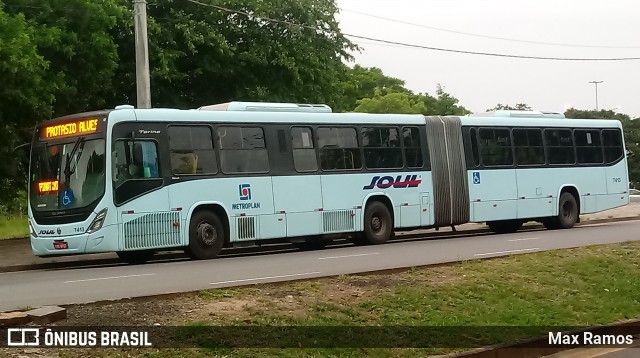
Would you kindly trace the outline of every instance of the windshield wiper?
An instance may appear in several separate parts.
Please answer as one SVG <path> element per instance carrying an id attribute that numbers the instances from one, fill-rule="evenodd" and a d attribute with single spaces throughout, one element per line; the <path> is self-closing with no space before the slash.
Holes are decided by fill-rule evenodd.
<path id="1" fill-rule="evenodd" d="M 66 177 L 67 181 L 70 180 L 70 176 L 75 172 L 75 165 L 73 169 L 71 169 L 70 163 L 77 151 L 84 142 L 85 137 L 81 135 L 76 141 L 73 148 L 72 149 L 70 154 L 68 154 L 67 159 L 65 165 L 64 173 Z"/>

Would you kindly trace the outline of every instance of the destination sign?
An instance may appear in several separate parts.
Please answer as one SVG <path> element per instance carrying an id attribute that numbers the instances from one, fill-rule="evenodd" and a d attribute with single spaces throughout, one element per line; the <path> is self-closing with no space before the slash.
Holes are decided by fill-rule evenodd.
<path id="1" fill-rule="evenodd" d="M 41 181 L 37 183 L 39 193 L 44 194 L 42 193 L 56 192 L 58 191 L 59 185 L 59 181 L 57 180 L 44 180 L 46 181 Z"/>
<path id="2" fill-rule="evenodd" d="M 97 131 L 99 122 L 98 119 L 90 118 L 68 123 L 46 126 L 41 129 L 41 139 L 50 139 L 73 136 L 93 133 Z"/>

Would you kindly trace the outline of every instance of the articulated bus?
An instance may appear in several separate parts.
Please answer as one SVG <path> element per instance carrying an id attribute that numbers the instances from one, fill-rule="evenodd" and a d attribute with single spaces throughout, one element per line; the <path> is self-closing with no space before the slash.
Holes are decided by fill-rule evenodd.
<path id="1" fill-rule="evenodd" d="M 395 231 L 452 226 L 470 222 L 486 222 L 491 230 L 501 233 L 515 232 L 527 221 L 539 221 L 548 229 L 568 229 L 579 221 L 579 215 L 618 207 L 629 203 L 627 166 L 621 122 L 611 120 L 575 120 L 553 113 L 505 111 L 459 117 L 381 114 L 333 113 L 327 105 L 232 102 L 189 110 L 165 109 L 136 109 L 127 105 L 110 110 L 78 114 L 46 121 L 37 127 L 31 149 L 29 180 L 29 225 L 33 253 L 39 257 L 115 251 L 126 263 L 143 263 L 157 251 L 183 249 L 194 259 L 215 258 L 224 247 L 260 244 L 273 240 L 286 240 L 307 248 L 321 247 L 337 235 L 349 236 L 355 244 L 383 244 Z"/>

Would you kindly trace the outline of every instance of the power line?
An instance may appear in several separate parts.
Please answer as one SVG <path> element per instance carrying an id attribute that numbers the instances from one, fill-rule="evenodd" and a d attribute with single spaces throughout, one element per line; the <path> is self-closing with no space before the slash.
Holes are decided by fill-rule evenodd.
<path id="1" fill-rule="evenodd" d="M 354 13 L 360 15 L 392 22 L 414 26 L 433 30 L 452 33 L 469 36 L 484 38 L 507 41 L 533 44 L 568 47 L 591 48 L 625 49 L 640 49 L 640 46 L 617 46 L 595 45 L 583 45 L 562 43 L 558 43 L 534 41 L 525 40 L 501 37 L 492 36 L 459 31 L 424 25 L 375 15 L 348 9 L 342 8 L 342 11 Z"/>
<path id="2" fill-rule="evenodd" d="M 544 60 L 567 61 L 617 61 L 640 60 L 640 57 L 599 58 L 572 58 L 554 57 L 532 56 L 506 54 L 498 53 L 482 52 L 443 48 L 427 46 L 400 42 L 380 39 L 365 36 L 343 33 L 344 36 L 367 40 L 382 43 L 436 51 L 456 53 L 477 55 L 510 58 Z M 279 20 L 253 14 L 245 11 L 235 10 L 216 5 L 204 3 L 196 0 L 186 0 L 192 3 L 203 6 L 211 7 L 225 12 L 244 15 L 249 17 L 253 17 L 267 21 L 282 24 L 319 31 L 318 29 L 307 25 L 298 24 L 283 20 Z"/>
<path id="3" fill-rule="evenodd" d="M 457 53 L 488 56 L 524 59 L 546 60 L 565 61 L 617 61 L 636 60 L 640 60 L 640 57 L 601 58 L 574 58 L 552 57 L 535 56 L 517 55 L 497 53 L 493 53 L 472 51 L 452 49 L 440 48 L 414 44 L 379 39 L 363 36 L 348 34 L 344 33 L 345 36 L 377 42 L 393 45 L 399 45 L 407 47 L 424 49 L 437 51 Z"/>

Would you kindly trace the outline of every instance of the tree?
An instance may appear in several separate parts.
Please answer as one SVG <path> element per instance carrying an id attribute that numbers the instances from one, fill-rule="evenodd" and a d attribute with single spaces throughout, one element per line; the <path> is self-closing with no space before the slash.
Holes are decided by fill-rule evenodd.
<path id="1" fill-rule="evenodd" d="M 384 75 L 381 69 L 375 67 L 367 68 L 356 64 L 353 68 L 347 68 L 343 76 L 340 80 L 340 86 L 341 97 L 332 107 L 335 112 L 353 111 L 358 105 L 357 101 L 366 98 L 372 98 L 376 95 L 377 91 L 382 95 L 392 92 L 400 92 L 411 93 L 404 87 L 405 81 Z"/>
<path id="2" fill-rule="evenodd" d="M 372 98 L 365 98 L 357 101 L 358 105 L 355 109 L 354 112 L 375 113 L 415 114 L 421 114 L 424 110 L 424 106 L 420 99 L 414 95 L 404 92 L 389 92 L 383 95 L 382 92 L 379 88 Z"/>
<path id="3" fill-rule="evenodd" d="M 3 189 L 0 193 L 0 202 L 8 202 L 20 189 L 24 190 L 25 167 L 26 157 L 24 152 L 14 153 L 13 148 L 29 139 L 29 129 L 35 124 L 37 119 L 50 115 L 54 96 L 55 86 L 46 80 L 46 76 L 49 64 L 38 52 L 37 45 L 34 40 L 37 34 L 37 29 L 21 14 L 11 14 L 5 11 L 0 1 L 0 76 L 1 80 L 0 91 L 0 157 L 4 159 L 0 163 L 0 185 Z"/>
<path id="4" fill-rule="evenodd" d="M 157 0 L 148 11 L 152 101 L 154 106 L 188 108 L 234 100 L 329 103 L 337 102 L 340 98 L 339 81 L 347 69 L 343 61 L 351 58 L 348 52 L 356 47 L 340 33 L 334 14 L 338 11 L 334 0 L 284 0 L 276 2 L 266 2 L 255 0 L 230 0 L 216 1 L 215 5 L 250 14 L 234 13 L 185 1 Z M 128 18 L 111 30 L 118 46 L 119 67 L 114 96 L 108 101 L 111 105 L 135 102 L 135 80 L 132 24 L 134 19 Z M 270 22 L 265 18 L 273 18 L 304 26 Z M 117 0 L 122 4 L 130 4 L 130 0 Z"/>
<path id="5" fill-rule="evenodd" d="M 465 115 L 471 113 L 471 112 L 462 106 L 458 106 L 459 100 L 446 92 L 445 92 L 442 86 L 438 83 L 436 93 L 436 97 L 429 96 L 428 94 L 423 95 L 424 109 L 423 114 L 429 115 L 449 116 L 447 115 L 456 116 Z"/>
<path id="6" fill-rule="evenodd" d="M 501 110 L 514 110 L 531 111 L 532 109 L 529 105 L 522 103 L 518 103 L 514 106 L 511 106 L 507 104 L 506 105 L 504 104 L 498 103 L 494 108 L 488 109 L 487 108 L 486 112 Z"/>

